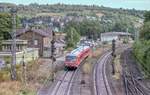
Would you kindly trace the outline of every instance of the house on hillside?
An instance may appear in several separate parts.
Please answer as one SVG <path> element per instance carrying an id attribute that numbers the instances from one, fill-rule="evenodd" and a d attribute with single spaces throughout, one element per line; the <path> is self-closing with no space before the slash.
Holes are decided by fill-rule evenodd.
<path id="1" fill-rule="evenodd" d="M 44 57 L 50 57 L 50 52 L 51 54 L 50 50 L 51 46 L 52 30 L 50 28 L 42 29 L 37 29 L 33 28 L 31 29 L 18 29 L 16 33 L 16 35 L 18 39 L 27 40 L 28 42 L 27 46 L 31 48 L 39 48 L 39 56 Z"/>

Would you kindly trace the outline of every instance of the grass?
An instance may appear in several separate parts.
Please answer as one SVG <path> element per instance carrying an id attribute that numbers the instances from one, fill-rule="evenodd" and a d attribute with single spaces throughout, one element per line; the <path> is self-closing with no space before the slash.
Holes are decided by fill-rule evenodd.
<path id="1" fill-rule="evenodd" d="M 35 95 L 36 94 L 34 90 L 30 90 L 33 89 L 29 86 L 28 88 L 23 88 L 22 84 L 20 83 L 22 82 L 16 81 L 4 81 L 6 82 L 2 82 L 0 83 L 0 87 L 1 91 L 0 89 L 0 95 Z"/>
<path id="2" fill-rule="evenodd" d="M 89 60 L 88 60 L 84 63 L 86 64 L 83 64 L 82 68 L 82 72 L 85 74 L 90 74 L 92 70 L 92 63 L 91 65 Z"/>
<path id="3" fill-rule="evenodd" d="M 82 72 L 85 74 L 90 74 L 92 71 L 93 66 L 96 61 L 97 60 L 98 60 L 103 52 L 103 48 L 96 48 L 96 50 L 92 51 L 92 53 L 90 57 L 86 60 L 85 64 L 83 64 L 82 68 Z M 110 47 L 106 47 L 104 48 L 108 48 Z"/>
<path id="4" fill-rule="evenodd" d="M 24 82 L 22 77 L 23 73 L 22 72 L 23 69 L 22 65 L 18 65 L 16 66 L 17 76 L 17 81 L 11 81 L 10 77 L 10 73 L 8 68 L 6 68 L 0 71 L 0 95 L 36 95 L 36 91 L 42 86 L 45 80 L 49 76 L 50 72 L 50 68 L 48 67 L 45 68 L 47 69 L 42 69 L 46 67 L 42 67 L 40 66 L 44 64 L 43 63 L 42 61 L 34 61 L 29 63 L 28 63 L 26 67 L 27 68 L 26 71 L 27 72 L 26 75 L 26 85 Z M 49 64 L 48 62 L 47 64 Z"/>
<path id="5" fill-rule="evenodd" d="M 10 79 L 10 71 L 9 71 L 5 69 L 4 69 L 0 71 L 0 82 L 7 81 L 11 80 Z"/>
<path id="6" fill-rule="evenodd" d="M 0 95 L 18 95 L 20 90 L 22 89 L 20 88 L 21 86 L 20 82 L 16 81 L 4 81 L 6 82 L 2 82 L 0 83 L 0 87 L 1 91 L 0 89 Z"/>
<path id="7" fill-rule="evenodd" d="M 117 80 L 121 78 L 120 74 L 121 72 L 121 68 L 122 70 L 120 60 L 120 55 L 116 56 L 116 58 L 114 60 L 115 73 L 116 74 L 112 76 Z"/>

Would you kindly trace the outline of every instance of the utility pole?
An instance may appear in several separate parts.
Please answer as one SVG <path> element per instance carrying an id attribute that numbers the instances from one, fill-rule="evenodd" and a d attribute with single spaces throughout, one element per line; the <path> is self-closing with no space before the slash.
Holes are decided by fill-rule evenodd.
<path id="1" fill-rule="evenodd" d="M 127 33 L 127 37 L 126 39 L 127 43 L 129 41 L 129 37 Z M 126 32 L 129 33 L 128 31 L 128 27 L 126 30 Z"/>
<path id="2" fill-rule="evenodd" d="M 71 42 L 73 42 L 73 31 L 71 31 Z"/>
<path id="3" fill-rule="evenodd" d="M 139 41 L 139 37 L 140 33 L 139 32 L 141 25 L 135 25 L 135 29 L 136 29 L 135 34 L 134 38 L 135 36 L 135 41 L 138 42 Z"/>
<path id="4" fill-rule="evenodd" d="M 24 58 L 25 60 L 25 50 L 22 57 L 22 68 L 23 66 L 22 71 L 22 81 L 24 85 L 25 88 L 26 86 L 26 82 L 27 84 L 26 79 L 27 81 L 26 77 L 27 79 L 26 74 L 26 66 Z"/>
<path id="5" fill-rule="evenodd" d="M 11 11 L 12 19 L 12 57 L 11 70 L 11 78 L 12 80 L 16 80 L 17 79 L 16 74 L 16 20 L 17 10 L 13 8 Z"/>
<path id="6" fill-rule="evenodd" d="M 136 32 L 135 36 L 135 40 L 138 41 L 139 41 L 139 30 L 137 28 L 136 30 L 135 34 Z"/>
<path id="7" fill-rule="evenodd" d="M 52 65 L 52 79 L 51 79 L 53 83 L 54 79 L 54 72 L 55 74 L 54 69 L 54 63 L 56 60 L 54 55 L 55 49 L 55 44 L 54 46 L 55 42 L 55 35 L 54 31 L 52 31 L 52 35 L 51 48 L 51 53 Z"/>

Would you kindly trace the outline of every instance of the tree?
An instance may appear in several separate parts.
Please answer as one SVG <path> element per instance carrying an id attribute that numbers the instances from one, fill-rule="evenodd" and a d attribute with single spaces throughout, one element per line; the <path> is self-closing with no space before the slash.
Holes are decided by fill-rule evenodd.
<path id="1" fill-rule="evenodd" d="M 146 22 L 150 21 L 150 11 L 147 11 L 144 15 L 145 19 L 144 22 Z"/>
<path id="2" fill-rule="evenodd" d="M 79 29 L 80 33 L 82 36 L 86 36 L 91 39 L 92 38 L 94 38 L 96 40 L 99 36 L 102 31 L 103 33 L 102 26 L 99 21 L 95 20 L 97 21 L 91 20 L 93 21 L 89 20 L 84 20 L 84 21 L 80 23 Z"/>
<path id="3" fill-rule="evenodd" d="M 67 39 L 66 37 L 67 43 L 67 47 L 75 47 L 75 46 L 80 39 L 80 35 L 79 34 L 76 30 L 76 29 L 72 27 L 68 27 L 70 28 L 65 29 L 65 31 L 67 34 Z"/>
<path id="4" fill-rule="evenodd" d="M 146 12 L 144 16 L 145 16 L 144 24 L 140 32 L 140 38 L 147 40 L 150 40 L 150 11 Z"/>
<path id="5" fill-rule="evenodd" d="M 11 38 L 10 34 L 9 33 L 12 27 L 11 16 L 10 14 L 4 13 L 0 13 L 0 50 L 1 48 L 1 41 L 7 39 Z"/>
<path id="6" fill-rule="evenodd" d="M 71 27 L 75 29 L 78 34 L 82 36 L 86 36 L 87 38 L 96 40 L 99 36 L 100 38 L 100 33 L 103 32 L 101 23 L 100 22 L 96 20 L 97 21 L 91 20 L 84 20 L 81 22 L 72 22 L 74 21 L 69 22 L 65 28 L 65 29 L 69 29 Z"/>
<path id="7" fill-rule="evenodd" d="M 147 12 L 145 15 L 144 25 L 143 26 L 140 32 L 140 39 L 139 41 L 135 43 L 134 47 L 133 48 L 135 49 L 133 49 L 135 56 L 143 68 L 144 71 L 146 76 L 150 77 L 150 12 Z"/>
<path id="8" fill-rule="evenodd" d="M 9 39 L 10 38 L 10 34 L 9 33 L 11 30 L 12 26 L 11 15 L 6 13 L 0 13 L 0 33 L 1 35 L 0 36 L 4 39 Z"/>
<path id="9" fill-rule="evenodd" d="M 6 40 L 11 39 L 11 37 L 10 33 L 12 29 L 12 19 L 11 14 L 7 13 L 0 13 L 0 50 L 1 48 L 1 42 L 2 40 Z M 17 26 L 16 24 L 17 28 L 21 26 L 19 17 L 16 18 Z"/>
<path id="10" fill-rule="evenodd" d="M 147 40 L 150 40 L 150 20 L 149 22 L 145 22 L 140 33 L 140 38 Z"/>

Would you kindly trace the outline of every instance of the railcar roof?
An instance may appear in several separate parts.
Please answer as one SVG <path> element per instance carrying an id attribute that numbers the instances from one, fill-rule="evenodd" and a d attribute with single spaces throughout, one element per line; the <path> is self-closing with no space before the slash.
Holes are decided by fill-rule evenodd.
<path id="1" fill-rule="evenodd" d="M 76 56 L 80 54 L 81 52 L 82 51 L 90 47 L 88 46 L 79 46 L 79 47 L 75 49 L 72 51 L 70 51 L 72 52 L 67 55 L 69 56 Z"/>

